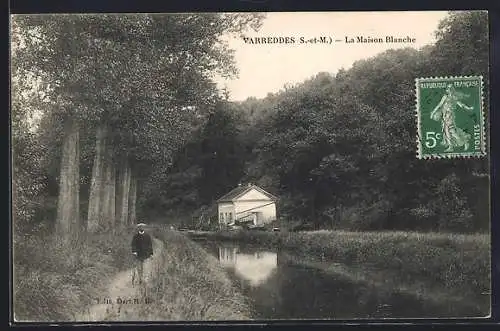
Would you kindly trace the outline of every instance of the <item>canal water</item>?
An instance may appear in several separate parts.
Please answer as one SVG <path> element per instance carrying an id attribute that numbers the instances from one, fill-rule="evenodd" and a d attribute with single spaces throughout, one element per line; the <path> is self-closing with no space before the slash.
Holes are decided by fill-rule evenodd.
<path id="1" fill-rule="evenodd" d="M 295 256 L 289 252 L 227 243 L 197 240 L 225 269 L 234 282 L 248 298 L 254 309 L 254 319 L 362 319 L 385 318 L 440 318 L 486 316 L 476 305 L 466 303 L 462 304 L 443 298 L 438 302 L 421 299 L 410 293 L 404 293 L 391 287 L 391 282 L 389 278 L 385 286 L 378 286 L 368 281 L 353 280 L 344 273 L 332 272 L 331 267 L 336 262 L 309 263 L 307 258 Z M 349 266 L 338 264 L 340 270 L 348 270 Z M 368 271 L 365 280 L 371 278 Z"/>

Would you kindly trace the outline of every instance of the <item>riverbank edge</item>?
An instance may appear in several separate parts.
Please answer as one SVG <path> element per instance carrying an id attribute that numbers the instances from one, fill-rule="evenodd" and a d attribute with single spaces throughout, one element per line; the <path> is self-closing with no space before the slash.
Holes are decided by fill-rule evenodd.
<path id="1" fill-rule="evenodd" d="M 490 313 L 491 276 L 490 261 L 490 243 L 489 236 L 485 234 L 464 235 L 460 234 L 403 232 L 358 232 L 336 231 L 280 232 L 239 231 L 241 232 L 218 232 L 204 233 L 204 237 L 209 240 L 217 240 L 285 250 L 314 261 L 343 263 L 356 267 L 349 271 L 326 268 L 328 272 L 335 272 L 356 281 L 361 281 L 364 277 L 360 277 L 365 271 L 381 269 L 385 274 L 393 275 L 391 280 L 405 292 L 427 300 L 438 301 L 443 297 L 454 297 L 457 302 L 462 298 L 476 303 L 476 311 L 484 312 L 484 317 Z M 413 291 L 417 287 L 424 288 L 432 288 L 432 291 L 423 290 Z"/>
<path id="2" fill-rule="evenodd" d="M 162 260 L 162 264 L 152 277 L 153 281 L 149 284 L 150 290 L 154 290 L 159 294 L 154 302 L 156 306 L 160 305 L 165 313 L 162 318 L 163 320 L 210 321 L 228 321 L 249 320 L 253 314 L 251 306 L 247 299 L 233 283 L 216 258 L 207 252 L 199 245 L 182 234 L 178 232 L 160 228 L 152 228 L 151 232 L 154 237 L 162 242 L 164 246 Z"/>

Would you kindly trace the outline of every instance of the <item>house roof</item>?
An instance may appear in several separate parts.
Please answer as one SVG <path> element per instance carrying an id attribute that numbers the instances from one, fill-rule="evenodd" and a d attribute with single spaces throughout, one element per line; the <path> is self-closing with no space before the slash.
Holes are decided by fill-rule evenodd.
<path id="1" fill-rule="evenodd" d="M 242 196 L 251 190 L 254 189 L 267 196 L 271 200 L 275 201 L 279 199 L 278 198 L 270 193 L 257 186 L 252 184 L 247 184 L 249 185 L 242 185 L 235 188 L 217 200 L 217 202 L 224 202 L 233 201 Z"/>

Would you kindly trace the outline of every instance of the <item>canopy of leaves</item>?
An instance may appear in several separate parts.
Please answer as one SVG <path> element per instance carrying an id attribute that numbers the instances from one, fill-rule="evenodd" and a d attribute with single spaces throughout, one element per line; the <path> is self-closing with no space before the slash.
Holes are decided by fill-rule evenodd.
<path id="1" fill-rule="evenodd" d="M 115 150 L 122 155 L 138 161 L 166 161 L 189 133 L 203 118 L 217 101 L 219 92 L 212 80 L 214 74 L 233 75 L 237 72 L 233 62 L 232 53 L 220 37 L 227 32 L 237 32 L 249 25 L 259 27 L 261 16 L 254 14 L 208 14 L 202 14 L 84 15 L 41 15 L 15 16 L 13 20 L 14 41 L 16 45 L 13 65 L 17 67 L 20 75 L 35 75 L 42 82 L 40 88 L 53 106 L 51 111 L 73 116 L 87 122 L 104 123 L 112 128 Z"/>

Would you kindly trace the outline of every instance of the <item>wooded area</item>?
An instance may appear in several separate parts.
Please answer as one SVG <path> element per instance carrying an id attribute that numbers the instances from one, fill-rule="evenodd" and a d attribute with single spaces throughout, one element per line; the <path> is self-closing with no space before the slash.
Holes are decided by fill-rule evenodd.
<path id="1" fill-rule="evenodd" d="M 263 16 L 254 14 L 140 15 L 45 15 L 16 16 L 12 21 L 12 124 L 14 224 L 18 234 L 55 229 L 68 239 L 81 233 L 116 229 L 133 224 L 137 218 L 174 222 L 210 211 L 213 201 L 241 182 L 253 182 L 279 197 L 278 214 L 283 222 L 308 222 L 319 228 L 366 230 L 394 229 L 472 232 L 489 230 L 489 159 L 417 160 L 414 78 L 431 76 L 484 75 L 486 111 L 488 107 L 488 25 L 486 12 L 455 12 L 440 23 L 437 44 L 420 49 L 389 50 L 375 57 L 357 62 L 351 68 L 335 73 L 320 73 L 308 80 L 262 99 L 250 98 L 242 102 L 230 102 L 213 82 L 213 74 L 233 75 L 237 73 L 231 51 L 217 41 L 226 32 L 238 33 L 249 26 L 258 30 Z M 37 130 L 32 129 L 32 114 L 41 114 Z M 33 89 L 34 77 L 40 84 Z"/>
<path id="2" fill-rule="evenodd" d="M 451 13 L 439 26 L 436 44 L 419 50 L 409 49 L 390 50 L 372 58 L 356 62 L 352 67 L 334 74 L 323 72 L 300 84 L 285 87 L 281 92 L 269 95 L 263 99 L 249 98 L 243 102 L 226 102 L 212 114 L 207 124 L 177 154 L 172 169 L 165 173 L 151 198 L 142 197 L 148 211 L 169 211 L 174 218 L 189 214 L 191 210 L 208 211 L 212 202 L 240 182 L 252 182 L 279 196 L 278 212 L 282 222 L 311 223 L 314 227 L 359 230 L 402 230 L 471 232 L 489 230 L 489 159 L 416 160 L 416 139 L 415 78 L 463 75 L 483 75 L 485 80 L 485 109 L 488 113 L 488 25 L 486 12 Z"/>
<path id="3" fill-rule="evenodd" d="M 75 238 L 80 233 L 123 228 L 136 222 L 136 197 L 148 187 L 138 190 L 140 183 L 148 179 L 155 183 L 158 169 L 168 167 L 173 153 L 179 149 L 194 130 L 203 125 L 212 108 L 220 101 L 219 92 L 212 80 L 214 73 L 232 76 L 237 72 L 229 49 L 218 41 L 224 33 L 237 33 L 249 27 L 258 28 L 262 14 L 143 15 L 37 15 L 15 16 L 12 23 L 13 146 L 14 168 L 14 212 L 17 231 L 21 233 L 43 226 L 67 238 Z M 33 115 L 40 118 L 35 130 Z"/>

